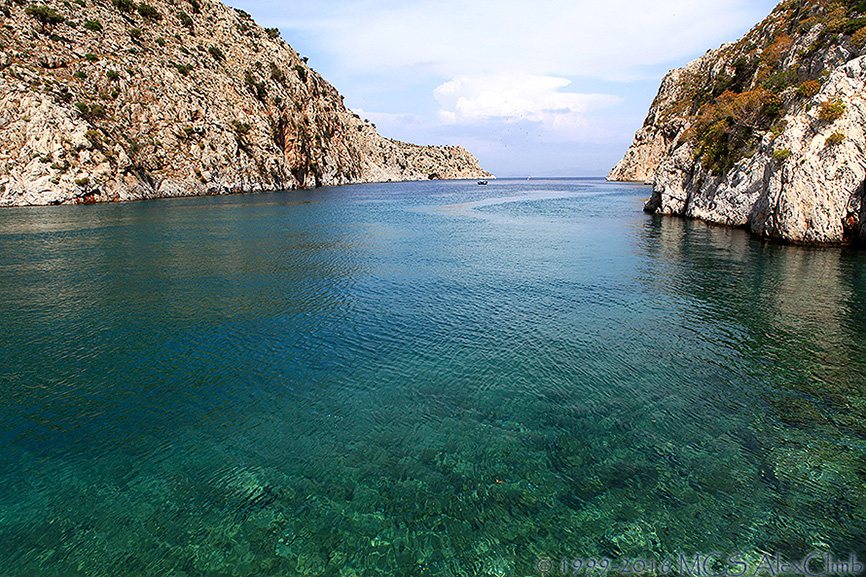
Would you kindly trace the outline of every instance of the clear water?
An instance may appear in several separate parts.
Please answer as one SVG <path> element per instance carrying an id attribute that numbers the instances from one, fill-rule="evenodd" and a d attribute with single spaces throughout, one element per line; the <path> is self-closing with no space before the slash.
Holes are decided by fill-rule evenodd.
<path id="1" fill-rule="evenodd" d="M 796 560 L 813 550 L 866 554 L 866 252 L 780 246 L 752 240 L 743 232 L 641 213 L 648 188 L 589 180 L 390 184 L 281 194 L 203 198 L 83 207 L 3 209 L 0 224 L 0 575 L 257 575 L 538 575 L 538 559 L 626 558 L 741 551 L 751 561 L 768 552 Z"/>

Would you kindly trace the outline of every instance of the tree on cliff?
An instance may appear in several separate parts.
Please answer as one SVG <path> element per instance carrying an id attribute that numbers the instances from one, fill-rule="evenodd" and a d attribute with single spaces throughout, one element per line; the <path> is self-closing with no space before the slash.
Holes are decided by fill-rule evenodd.
<path id="1" fill-rule="evenodd" d="M 48 28 L 53 31 L 54 26 L 65 21 L 65 17 L 47 6 L 32 4 L 25 9 L 26 14 L 34 17 L 40 24 L 43 33 L 46 33 Z"/>

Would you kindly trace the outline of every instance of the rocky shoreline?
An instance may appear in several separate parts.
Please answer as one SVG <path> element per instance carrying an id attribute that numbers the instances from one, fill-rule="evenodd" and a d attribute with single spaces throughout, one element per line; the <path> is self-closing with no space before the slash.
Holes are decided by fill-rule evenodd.
<path id="1" fill-rule="evenodd" d="M 164 197 L 266 191 L 373 182 L 491 177 L 468 151 L 458 146 L 417 146 L 382 137 L 373 124 L 344 107 L 341 95 L 280 37 L 277 29 L 263 29 L 247 14 L 211 0 L 132 2 L 128 0 L 80 0 L 34 4 L 19 0 L 2 5 L 0 35 L 0 205 L 40 205 L 134 200 Z"/>
<path id="2" fill-rule="evenodd" d="M 677 215 L 747 229 L 759 237 L 801 244 L 832 245 L 861 244 L 866 238 L 866 204 L 863 197 L 866 178 L 866 98 L 866 21 L 858 5 L 829 7 L 817 1 L 783 2 L 741 40 L 712 51 L 665 78 L 645 122 L 622 161 L 608 174 L 608 180 L 652 182 L 653 192 L 644 209 L 655 214 Z"/>

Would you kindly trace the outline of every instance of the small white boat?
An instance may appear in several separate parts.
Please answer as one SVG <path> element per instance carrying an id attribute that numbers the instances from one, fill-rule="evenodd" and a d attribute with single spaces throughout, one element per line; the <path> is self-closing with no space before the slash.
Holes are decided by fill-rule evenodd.
<path id="1" fill-rule="evenodd" d="M 480 180 L 476 183 L 479 185 L 487 185 L 488 183 L 488 181 L 486 180 Z"/>

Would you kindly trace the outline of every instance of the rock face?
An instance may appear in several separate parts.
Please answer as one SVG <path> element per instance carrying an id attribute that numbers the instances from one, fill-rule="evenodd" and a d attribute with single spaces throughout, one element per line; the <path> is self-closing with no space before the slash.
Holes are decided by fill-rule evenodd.
<path id="1" fill-rule="evenodd" d="M 29 5 L 25 0 L 6 1 L 0 7 L 0 196 L 0 205 L 56 204 L 287 189 L 368 182 L 491 177 L 470 153 L 460 147 L 411 145 L 379 136 L 374 126 L 346 109 L 338 92 L 322 78 L 272 29 L 262 29 L 246 14 L 211 0 L 150 0 L 136 4 L 130 0 L 79 0 Z"/>
<path id="2" fill-rule="evenodd" d="M 807 244 L 851 244 L 866 241 L 866 204 L 863 197 L 866 178 L 866 56 L 866 2 L 829 3 L 807 0 L 788 0 L 780 4 L 769 17 L 736 43 L 728 44 L 667 75 L 644 124 L 623 160 L 609 174 L 608 179 L 653 182 L 653 194 L 644 207 L 649 212 L 684 216 L 747 229 L 762 237 Z"/>

